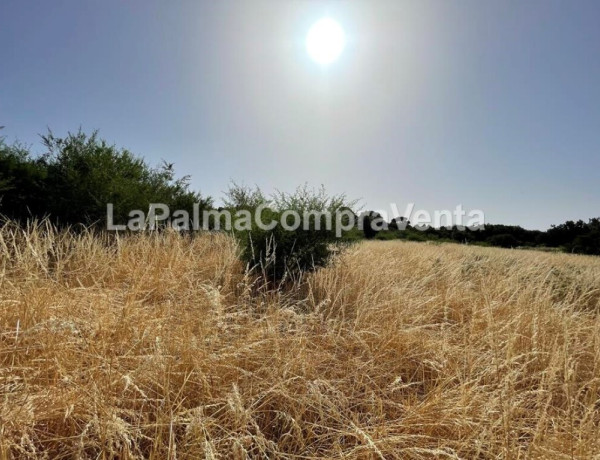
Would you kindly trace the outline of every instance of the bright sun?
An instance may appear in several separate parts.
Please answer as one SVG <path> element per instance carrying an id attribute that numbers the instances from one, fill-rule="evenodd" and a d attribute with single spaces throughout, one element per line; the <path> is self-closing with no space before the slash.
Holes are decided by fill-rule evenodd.
<path id="1" fill-rule="evenodd" d="M 336 60 L 342 52 L 346 43 L 346 36 L 341 26 L 335 20 L 328 18 L 322 18 L 313 25 L 309 31 L 306 40 L 306 46 L 308 53 L 313 60 L 322 65 L 328 64 Z"/>

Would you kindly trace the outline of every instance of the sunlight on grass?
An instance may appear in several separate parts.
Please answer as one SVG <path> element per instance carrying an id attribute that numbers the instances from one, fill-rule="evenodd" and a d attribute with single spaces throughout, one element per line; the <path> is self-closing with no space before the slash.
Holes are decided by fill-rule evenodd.
<path id="1" fill-rule="evenodd" d="M 205 234 L 192 238 L 170 233 L 103 239 L 89 234 L 71 235 L 42 225 L 25 231 L 9 224 L 0 230 L 1 269 L 0 286 L 1 355 L 0 458 L 59 458 L 296 458 L 300 457 L 393 458 L 589 458 L 599 449 L 600 285 L 600 258 L 462 246 L 396 242 L 363 242 L 339 254 L 328 267 L 307 276 L 306 283 L 284 292 L 265 292 L 258 280 L 245 273 L 235 241 L 221 234 Z"/>

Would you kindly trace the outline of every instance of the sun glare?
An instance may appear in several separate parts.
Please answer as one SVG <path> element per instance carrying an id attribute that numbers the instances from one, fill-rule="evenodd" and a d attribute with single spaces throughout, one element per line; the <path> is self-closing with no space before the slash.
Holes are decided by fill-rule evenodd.
<path id="1" fill-rule="evenodd" d="M 315 62 L 324 65 L 328 64 L 336 60 L 342 52 L 345 46 L 346 40 L 345 34 L 339 23 L 332 19 L 328 18 L 323 18 L 318 21 L 312 26 L 307 35 L 306 42 L 306 48 L 309 55 Z"/>

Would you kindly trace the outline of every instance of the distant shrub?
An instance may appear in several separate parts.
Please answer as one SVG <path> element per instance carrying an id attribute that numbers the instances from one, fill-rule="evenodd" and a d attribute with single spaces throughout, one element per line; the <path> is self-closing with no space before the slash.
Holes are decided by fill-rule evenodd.
<path id="1" fill-rule="evenodd" d="M 584 254 L 595 255 L 600 255 L 600 229 L 593 229 L 587 234 L 576 237 L 574 242 L 569 248 L 571 252 Z"/>
<path id="2" fill-rule="evenodd" d="M 427 236 L 424 233 L 417 230 L 407 232 L 405 239 L 409 241 L 421 242 L 426 241 L 428 240 Z"/>
<path id="3" fill-rule="evenodd" d="M 516 247 L 520 245 L 520 243 L 513 235 L 509 234 L 497 234 L 490 237 L 488 241 L 491 245 L 506 248 L 511 248 Z"/>
<path id="4" fill-rule="evenodd" d="M 367 211 L 361 215 L 362 224 L 362 228 L 364 233 L 365 238 L 369 239 L 373 239 L 378 235 L 381 230 L 387 230 L 387 224 L 383 218 L 380 214 L 374 211 Z"/>
<path id="5" fill-rule="evenodd" d="M 376 240 L 379 240 L 386 241 L 398 239 L 398 232 L 396 231 L 379 231 L 375 237 Z"/>

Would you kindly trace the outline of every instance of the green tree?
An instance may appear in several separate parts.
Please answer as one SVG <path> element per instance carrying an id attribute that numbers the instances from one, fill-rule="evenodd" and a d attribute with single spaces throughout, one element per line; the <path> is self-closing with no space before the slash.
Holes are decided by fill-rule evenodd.
<path id="1" fill-rule="evenodd" d="M 46 194 L 45 183 L 47 172 L 44 162 L 31 157 L 28 150 L 21 144 L 6 145 L 4 138 L 0 138 L 0 214 L 15 220 L 23 220 L 33 216 L 40 216 L 46 213 Z"/>
<path id="2" fill-rule="evenodd" d="M 97 132 L 87 135 L 80 130 L 61 139 L 50 132 L 42 137 L 45 153 L 35 158 L 21 145 L 8 146 L 0 138 L 0 213 L 21 221 L 28 218 L 49 216 L 56 224 L 63 225 L 81 224 L 104 226 L 106 222 L 108 203 L 113 204 L 114 223 L 126 223 L 131 210 L 140 210 L 146 213 L 151 203 L 164 203 L 172 210 L 186 210 L 192 218 L 194 203 L 198 203 L 201 211 L 211 206 L 211 200 L 189 189 L 189 177 L 176 178 L 171 164 L 164 163 L 161 167 L 153 168 L 142 159 L 99 138 Z"/>
<path id="3" fill-rule="evenodd" d="M 210 206 L 210 199 L 203 199 L 199 194 L 189 190 L 189 177 L 176 179 L 171 165 L 164 165 L 160 168 L 152 168 L 141 158 L 135 156 L 127 150 L 118 148 L 99 139 L 96 131 L 89 136 L 80 131 L 74 134 L 69 133 L 66 138 L 57 138 L 50 132 L 41 138 L 48 152 L 43 157 L 47 164 L 47 184 L 48 194 L 51 204 L 51 214 L 59 223 L 72 223 L 79 222 L 87 224 L 104 223 L 106 219 L 107 204 L 112 202 L 115 222 L 126 221 L 131 210 L 141 210 L 147 213 L 150 203 L 164 203 L 172 209 L 184 209 L 191 213 L 194 202 L 202 203 L 202 207 Z"/>

